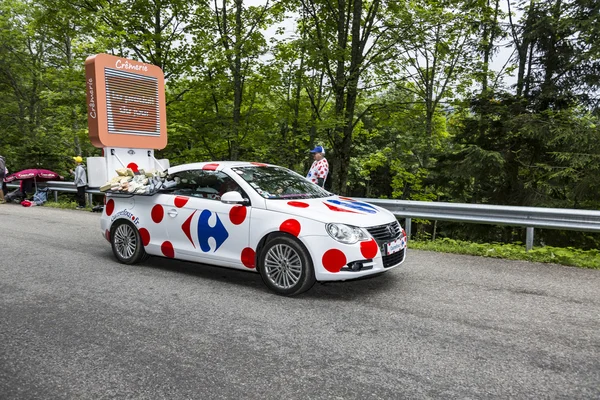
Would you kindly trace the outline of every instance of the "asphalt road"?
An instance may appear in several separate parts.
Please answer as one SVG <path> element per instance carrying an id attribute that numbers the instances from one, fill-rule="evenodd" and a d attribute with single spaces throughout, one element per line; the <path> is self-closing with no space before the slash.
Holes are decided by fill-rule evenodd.
<path id="1" fill-rule="evenodd" d="M 117 263 L 99 229 L 99 213 L 0 204 L 0 399 L 483 399 L 492 398 L 571 399 L 600 399 L 600 271 L 551 265 L 414 251 L 409 251 L 406 264 L 382 276 L 367 280 L 317 285 L 308 293 L 291 299 L 269 293 L 257 274 L 155 258 L 133 267 Z"/>

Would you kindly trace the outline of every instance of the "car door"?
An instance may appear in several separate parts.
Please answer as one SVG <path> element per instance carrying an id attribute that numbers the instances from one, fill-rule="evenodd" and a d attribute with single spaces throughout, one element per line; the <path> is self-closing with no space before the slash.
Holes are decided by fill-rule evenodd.
<path id="1" fill-rule="evenodd" d="M 169 240 L 173 247 L 175 257 L 189 260 L 239 268 L 244 268 L 242 261 L 242 253 L 248 246 L 249 240 L 250 218 L 251 207 L 239 205 L 225 204 L 220 201 L 220 197 L 224 192 L 232 190 L 241 190 L 236 182 L 224 172 L 205 170 L 189 170 L 174 174 L 175 186 L 168 191 L 171 197 L 164 205 L 165 211 L 165 218 L 169 221 L 167 225 L 167 233 Z"/>

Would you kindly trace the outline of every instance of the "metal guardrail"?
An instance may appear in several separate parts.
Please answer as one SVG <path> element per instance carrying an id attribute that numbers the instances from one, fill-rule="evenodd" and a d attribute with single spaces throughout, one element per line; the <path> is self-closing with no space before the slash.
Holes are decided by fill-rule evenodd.
<path id="1" fill-rule="evenodd" d="M 533 246 L 534 228 L 561 229 L 579 231 L 600 232 L 600 211 L 592 210 L 566 209 L 535 207 L 503 206 L 493 205 L 458 203 L 431 202 L 362 198 L 354 198 L 357 200 L 366 202 L 380 206 L 390 211 L 399 218 L 405 219 L 404 225 L 407 235 L 411 237 L 411 222 L 412 218 L 498 225 L 518 226 L 526 228 L 526 247 L 529 251 Z M 55 201 L 58 201 L 58 192 L 65 192 L 76 193 L 76 188 L 73 182 L 50 181 L 37 184 L 54 192 Z M 87 188 L 88 200 L 91 204 L 91 196 L 103 194 L 98 188 Z M 18 187 L 18 184 L 9 184 L 8 187 Z"/>
<path id="2" fill-rule="evenodd" d="M 66 181 L 48 181 L 46 182 L 41 182 L 37 183 L 37 186 L 48 189 L 54 193 L 54 198 L 55 202 L 58 202 L 58 192 L 76 193 L 77 189 L 74 182 Z M 88 188 L 86 191 L 87 195 L 87 199 L 90 204 L 92 203 L 92 195 L 99 195 L 104 193 L 97 188 Z M 19 184 L 13 182 L 7 183 L 7 187 L 12 188 L 18 188 Z"/>
<path id="3" fill-rule="evenodd" d="M 526 247 L 529 251 L 533 246 L 534 228 L 558 229 L 595 232 L 600 232 L 600 211 L 592 210 L 567 209 L 534 207 L 505 206 L 461 203 L 428 202 L 416 201 L 357 198 L 357 200 L 368 202 L 387 209 L 397 216 L 406 220 L 405 227 L 408 236 L 410 236 L 411 218 L 417 218 L 431 220 L 444 220 L 448 221 L 499 225 L 520 226 L 526 228 Z"/>

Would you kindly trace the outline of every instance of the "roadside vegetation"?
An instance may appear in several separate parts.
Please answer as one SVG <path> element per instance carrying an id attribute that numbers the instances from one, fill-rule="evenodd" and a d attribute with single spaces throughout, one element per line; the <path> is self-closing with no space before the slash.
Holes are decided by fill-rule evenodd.
<path id="1" fill-rule="evenodd" d="M 434 240 L 413 240 L 409 241 L 409 250 L 413 249 L 478 256 L 546 263 L 553 263 L 577 267 L 596 269 L 600 269 L 600 253 L 597 249 L 589 250 L 583 250 L 571 247 L 563 248 L 550 246 L 536 247 L 526 252 L 525 243 L 519 243 L 506 244 L 500 243 L 477 243 L 443 238 Z"/>

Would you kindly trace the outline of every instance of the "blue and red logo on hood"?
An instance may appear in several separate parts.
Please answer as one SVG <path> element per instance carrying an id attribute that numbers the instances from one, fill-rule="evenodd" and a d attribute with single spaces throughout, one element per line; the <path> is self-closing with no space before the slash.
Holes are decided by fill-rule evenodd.
<path id="1" fill-rule="evenodd" d="M 374 214 L 379 212 L 373 205 L 366 203 L 357 201 L 352 199 L 339 197 L 339 199 L 334 199 L 328 200 L 324 203 L 330 210 L 335 211 L 343 212 L 360 213 Z"/>

